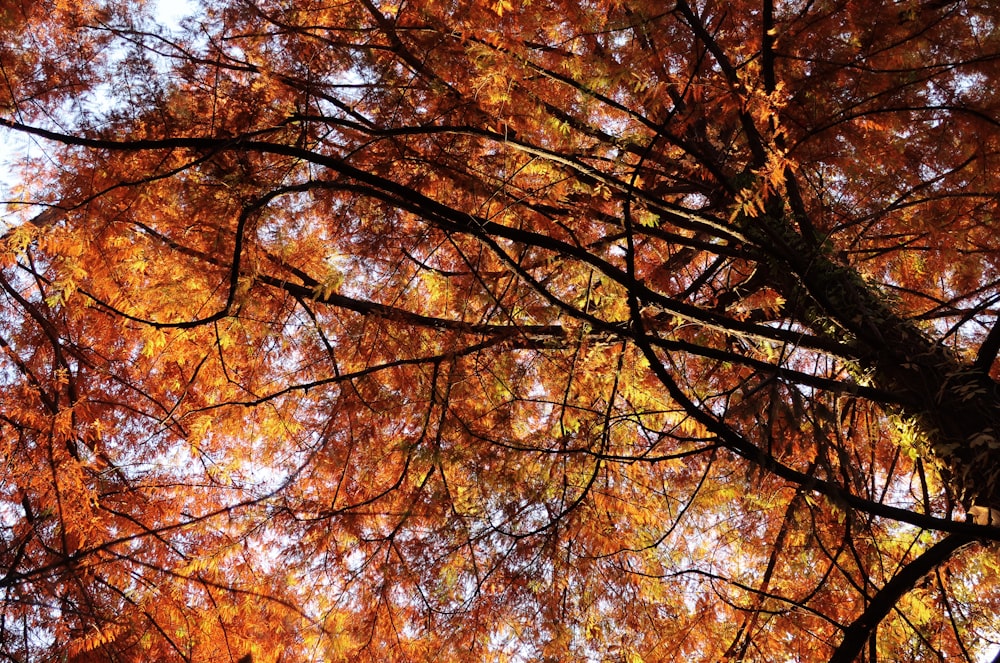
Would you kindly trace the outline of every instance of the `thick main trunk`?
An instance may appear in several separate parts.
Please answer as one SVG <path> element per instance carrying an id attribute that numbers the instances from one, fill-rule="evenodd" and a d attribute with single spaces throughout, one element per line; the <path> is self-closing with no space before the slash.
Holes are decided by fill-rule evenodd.
<path id="1" fill-rule="evenodd" d="M 984 371 L 960 360 L 955 354 L 923 333 L 914 323 L 899 316 L 877 288 L 865 282 L 855 270 L 834 261 L 821 247 L 811 246 L 784 221 L 761 216 L 747 233 L 760 239 L 759 245 L 773 247 L 761 256 L 761 265 L 770 272 L 770 282 L 786 299 L 792 316 L 819 334 L 849 341 L 858 366 L 879 389 L 897 394 L 900 413 L 912 417 L 926 437 L 930 452 L 943 462 L 952 485 L 968 509 L 973 505 L 1000 510 L 1000 386 Z"/>

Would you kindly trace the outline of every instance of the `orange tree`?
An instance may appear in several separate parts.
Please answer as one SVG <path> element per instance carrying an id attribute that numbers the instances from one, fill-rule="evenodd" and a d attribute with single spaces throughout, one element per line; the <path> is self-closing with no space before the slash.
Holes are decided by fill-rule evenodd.
<path id="1" fill-rule="evenodd" d="M 659 2 L 205 0 L 178 29 L 158 24 L 141 2 L 11 0 L 0 11 L 0 121 L 10 146 L 25 146 L 8 181 L 0 286 L 0 458 L 0 653 L 5 661 L 360 661 L 837 661 L 982 660 L 997 636 L 1000 442 L 998 391 L 1000 35 L 993 5 L 975 0 Z"/>

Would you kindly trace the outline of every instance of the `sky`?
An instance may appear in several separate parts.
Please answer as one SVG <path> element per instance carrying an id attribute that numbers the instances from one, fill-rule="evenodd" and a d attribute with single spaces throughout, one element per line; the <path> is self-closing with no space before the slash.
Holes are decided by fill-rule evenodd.
<path id="1" fill-rule="evenodd" d="M 159 23 L 172 29 L 176 29 L 179 25 L 180 21 L 187 16 L 194 14 L 197 8 L 197 3 L 193 0 L 156 0 L 153 4 L 153 12 Z"/>

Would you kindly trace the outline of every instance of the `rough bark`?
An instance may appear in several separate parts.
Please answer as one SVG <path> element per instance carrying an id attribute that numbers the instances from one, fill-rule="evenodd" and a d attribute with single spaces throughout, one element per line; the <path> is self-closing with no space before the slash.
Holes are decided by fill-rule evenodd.
<path id="1" fill-rule="evenodd" d="M 1000 386 L 988 375 L 990 361 L 965 362 L 893 309 L 888 298 L 853 269 L 835 261 L 823 247 L 806 241 L 785 219 L 762 215 L 746 223 L 747 236 L 768 249 L 759 251 L 760 264 L 768 271 L 770 284 L 786 298 L 789 317 L 796 319 L 822 336 L 842 341 L 848 338 L 855 355 L 858 372 L 878 388 L 895 396 L 895 404 L 887 404 L 915 421 L 927 439 L 927 451 L 940 462 L 955 491 L 967 509 L 975 505 L 986 508 L 1000 508 L 1000 443 L 997 432 L 1000 428 Z"/>

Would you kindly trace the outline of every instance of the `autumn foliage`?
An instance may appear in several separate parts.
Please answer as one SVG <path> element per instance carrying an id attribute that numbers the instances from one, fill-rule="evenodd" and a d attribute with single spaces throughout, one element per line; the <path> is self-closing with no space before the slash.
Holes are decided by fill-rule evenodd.
<path id="1" fill-rule="evenodd" d="M 978 661 L 994 654 L 1000 635 L 1000 533 L 990 509 L 1000 509 L 1000 325 L 1000 33 L 995 4 L 976 0 L 672 2 L 204 0 L 177 26 L 139 0 L 6 0 L 0 4 L 0 125 L 6 151 L 0 281 L 0 659 L 7 661 L 582 661 Z"/>

